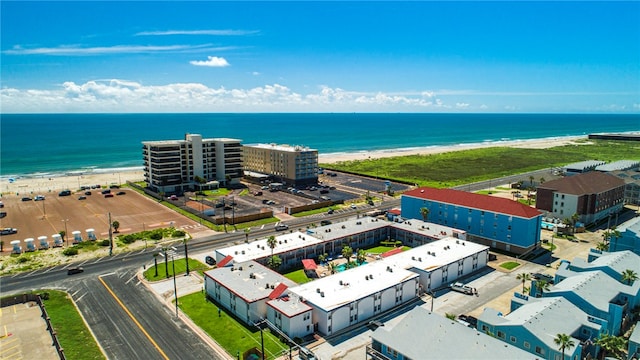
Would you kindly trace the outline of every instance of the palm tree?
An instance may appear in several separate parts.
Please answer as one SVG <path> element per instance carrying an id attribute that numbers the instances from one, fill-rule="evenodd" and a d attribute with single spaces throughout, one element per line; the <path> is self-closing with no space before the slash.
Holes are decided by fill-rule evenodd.
<path id="1" fill-rule="evenodd" d="M 576 345 L 569 335 L 563 333 L 561 334 L 557 334 L 557 336 L 554 340 L 555 344 L 558 345 L 562 353 L 562 359 L 564 360 L 565 356 L 565 349 L 569 350 Z"/>
<path id="2" fill-rule="evenodd" d="M 533 182 L 534 180 L 534 176 L 532 175 L 529 176 L 530 183 L 529 186 L 530 184 L 529 188 L 532 188 L 534 184 Z"/>
<path id="3" fill-rule="evenodd" d="M 620 336 L 614 336 L 607 334 L 602 334 L 596 339 L 595 344 L 600 346 L 603 352 L 600 356 L 604 359 L 607 353 L 611 353 L 617 358 L 623 358 L 624 352 L 627 347 L 627 340 Z"/>
<path id="4" fill-rule="evenodd" d="M 275 236 L 272 235 L 268 237 L 267 242 L 268 247 L 271 248 L 271 254 L 273 257 L 273 252 L 275 247 L 277 246 L 277 241 L 275 237 Z"/>
<path id="5" fill-rule="evenodd" d="M 330 262 L 328 265 L 329 271 L 330 269 L 331 274 L 335 274 L 337 267 L 337 266 L 334 262 Z"/>
<path id="6" fill-rule="evenodd" d="M 273 255 L 268 258 L 267 263 L 268 267 L 274 270 L 278 269 L 281 265 L 282 263 L 282 259 L 277 255 Z"/>
<path id="7" fill-rule="evenodd" d="M 596 246 L 596 249 L 600 251 L 607 251 L 609 249 L 609 245 L 604 242 L 598 242 Z"/>
<path id="8" fill-rule="evenodd" d="M 429 209 L 425 207 L 421 207 L 420 209 L 420 213 L 422 217 L 424 222 L 427 222 L 428 216 L 430 211 Z"/>
<path id="9" fill-rule="evenodd" d="M 638 274 L 634 271 L 630 269 L 627 269 L 622 272 L 622 281 L 628 284 L 628 285 L 632 285 L 633 282 L 638 279 Z"/>
<path id="10" fill-rule="evenodd" d="M 248 240 L 249 234 L 251 230 L 250 228 L 246 228 L 244 229 L 245 237 L 245 242 L 248 243 Z"/>
<path id="11" fill-rule="evenodd" d="M 532 280 L 530 274 L 526 273 L 520 273 L 516 276 L 517 280 L 522 280 L 522 285 L 523 289 L 522 292 L 524 295 L 525 291 L 525 282 Z"/>
<path id="12" fill-rule="evenodd" d="M 0 240 L 0 253 L 4 251 L 3 249 L 4 245 L 4 240 Z"/>
<path id="13" fill-rule="evenodd" d="M 118 228 L 119 230 L 120 225 L 119 221 L 116 220 L 112 222 L 112 225 L 114 229 L 114 233 L 118 233 Z"/>
<path id="14" fill-rule="evenodd" d="M 325 263 L 326 259 L 328 258 L 328 254 L 324 253 L 319 255 L 318 256 L 318 260 L 321 264 Z"/>
<path id="15" fill-rule="evenodd" d="M 189 264 L 188 252 L 188 248 L 187 244 L 188 240 L 186 236 L 185 236 L 183 240 L 184 250 L 185 255 L 186 271 L 186 272 L 187 277 L 190 273 Z"/>
<path id="16" fill-rule="evenodd" d="M 361 264 L 365 262 L 366 260 L 366 252 L 362 249 L 358 249 L 360 250 L 357 250 L 356 260 L 358 264 Z"/>
<path id="17" fill-rule="evenodd" d="M 544 177 L 541 177 L 539 180 L 540 184 L 542 184 L 546 181 Z"/>
<path id="18" fill-rule="evenodd" d="M 353 250 L 350 246 L 346 245 L 345 245 L 342 250 L 342 256 L 346 259 L 347 259 L 346 267 L 349 268 L 350 260 L 350 259 L 353 254 Z"/>
<path id="19" fill-rule="evenodd" d="M 547 292 L 550 288 L 550 284 L 545 280 L 537 280 L 536 283 L 536 288 L 537 290 L 540 294 L 541 296 L 546 290 Z"/>
<path id="20" fill-rule="evenodd" d="M 157 262 L 157 257 L 159 256 L 159 252 L 158 254 L 157 252 L 153 254 L 154 260 L 155 276 L 156 277 L 158 277 Z"/>

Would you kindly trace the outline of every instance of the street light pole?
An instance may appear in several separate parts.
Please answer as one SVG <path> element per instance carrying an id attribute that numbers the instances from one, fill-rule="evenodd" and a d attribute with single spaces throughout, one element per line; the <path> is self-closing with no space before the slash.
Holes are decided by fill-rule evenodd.
<path id="1" fill-rule="evenodd" d="M 175 264 L 175 254 L 172 254 L 172 263 L 173 273 L 174 293 L 175 303 L 175 307 L 176 319 L 178 316 L 178 306 L 177 287 L 176 279 Z"/>
<path id="2" fill-rule="evenodd" d="M 69 220 L 70 219 L 65 219 L 61 221 L 65 222 L 64 223 L 65 229 L 65 239 L 66 245 L 68 248 L 68 238 L 67 223 Z"/>

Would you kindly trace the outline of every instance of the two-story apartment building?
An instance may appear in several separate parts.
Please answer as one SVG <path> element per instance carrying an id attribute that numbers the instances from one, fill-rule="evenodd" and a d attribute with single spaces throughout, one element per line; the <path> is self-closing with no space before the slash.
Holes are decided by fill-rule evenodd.
<path id="1" fill-rule="evenodd" d="M 533 249 L 538 245 L 540 238 L 542 215 L 539 211 L 531 207 L 512 200 L 471 193 L 450 189 L 440 189 L 424 187 L 405 192 L 402 196 L 401 205 L 402 217 L 406 218 L 419 219 L 438 224 L 455 228 L 465 232 L 468 240 L 512 253 L 521 254 Z"/>
<path id="2" fill-rule="evenodd" d="M 194 190 L 203 184 L 196 182 L 196 177 L 202 178 L 208 183 L 222 184 L 227 186 L 239 183 L 242 176 L 242 154 L 241 139 L 218 138 L 204 139 L 198 134 L 187 134 L 183 140 L 144 141 L 142 149 L 144 164 L 144 176 L 147 187 L 156 192 L 171 193 L 181 193 L 188 190 Z"/>

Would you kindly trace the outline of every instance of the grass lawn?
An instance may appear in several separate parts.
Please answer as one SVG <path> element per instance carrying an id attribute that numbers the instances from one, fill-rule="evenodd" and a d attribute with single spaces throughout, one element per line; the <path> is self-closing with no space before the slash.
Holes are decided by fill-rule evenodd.
<path id="1" fill-rule="evenodd" d="M 240 323 L 222 308 L 218 313 L 219 308 L 212 302 L 207 300 L 204 293 L 196 293 L 179 298 L 179 306 L 192 320 L 226 350 L 231 355 L 235 357 L 238 352 L 241 354 L 252 348 L 261 349 L 261 338 L 259 330 L 249 329 Z M 272 335 L 269 330 L 263 331 L 265 351 L 267 359 L 274 359 L 280 355 L 283 350 L 288 350 L 288 346 L 280 341 L 277 336 Z"/>
<path id="2" fill-rule="evenodd" d="M 53 290 L 44 290 L 39 293 L 47 292 L 49 295 L 49 300 L 43 300 L 51 321 L 53 327 L 57 333 L 60 342 L 65 354 L 68 359 L 105 359 L 96 342 L 74 305 L 65 292 Z"/>
<path id="3" fill-rule="evenodd" d="M 333 206 L 331 207 L 325 207 L 312 210 L 305 211 L 293 214 L 292 215 L 292 216 L 297 217 L 302 217 L 317 214 L 322 213 L 326 213 L 329 209 L 334 208 Z"/>
<path id="4" fill-rule="evenodd" d="M 312 281 L 312 279 L 309 279 L 306 275 L 303 268 L 286 274 L 284 274 L 285 277 L 299 284 L 301 284 Z"/>
<path id="5" fill-rule="evenodd" d="M 508 270 L 511 270 L 519 266 L 520 264 L 520 263 L 512 261 L 508 261 L 510 262 L 507 262 L 500 264 L 500 267 L 504 268 Z"/>
<path id="6" fill-rule="evenodd" d="M 427 155 L 415 155 L 367 160 L 344 161 L 333 164 L 319 164 L 327 169 L 342 170 L 395 180 L 406 181 L 420 185 L 441 188 L 449 187 L 547 168 L 564 166 L 569 163 L 592 159 L 611 161 L 637 158 L 638 147 L 634 142 L 599 140 L 584 140 L 581 145 L 567 145 L 544 149 L 532 149 L 500 147 L 467 150 Z M 529 179 L 521 179 L 525 182 Z"/>
<path id="7" fill-rule="evenodd" d="M 145 270 L 144 275 L 145 279 L 152 281 L 166 280 L 165 263 L 163 256 L 158 256 L 157 259 L 158 264 L 157 268 L 157 272 L 158 276 L 155 275 L 155 268 L 153 264 L 147 269 Z M 189 267 L 190 271 L 205 271 L 210 268 L 197 260 L 189 258 Z M 184 258 L 180 258 L 175 260 L 175 267 L 176 275 L 186 273 L 186 262 Z M 171 258 L 169 258 L 168 263 L 168 275 L 170 279 L 173 275 L 173 266 Z"/>
<path id="8" fill-rule="evenodd" d="M 391 250 L 395 249 L 395 247 L 389 246 L 378 246 L 373 248 L 365 249 L 366 254 L 367 253 L 378 254 L 381 254 Z M 403 246 L 402 249 L 404 251 L 411 249 L 411 248 L 407 246 Z"/>

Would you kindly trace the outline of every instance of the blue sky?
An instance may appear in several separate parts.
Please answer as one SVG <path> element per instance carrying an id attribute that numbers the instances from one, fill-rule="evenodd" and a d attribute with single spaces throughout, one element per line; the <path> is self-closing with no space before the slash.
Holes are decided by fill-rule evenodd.
<path id="1" fill-rule="evenodd" d="M 640 2 L 365 2 L 122 2 L 57 2 L 1 1 L 1 94 L 2 113 L 53 112 L 588 112 L 640 113 Z"/>

